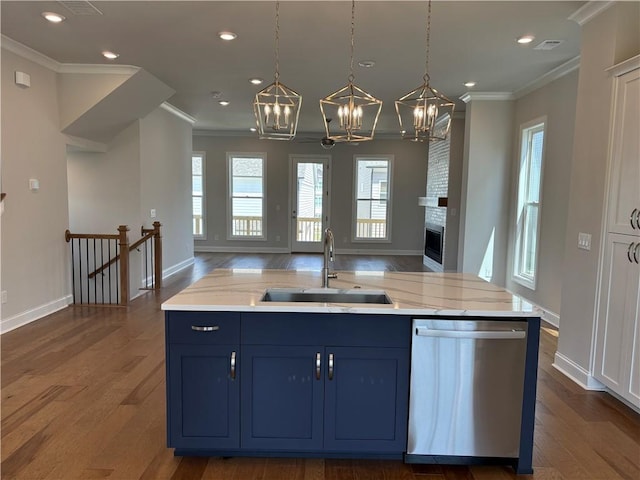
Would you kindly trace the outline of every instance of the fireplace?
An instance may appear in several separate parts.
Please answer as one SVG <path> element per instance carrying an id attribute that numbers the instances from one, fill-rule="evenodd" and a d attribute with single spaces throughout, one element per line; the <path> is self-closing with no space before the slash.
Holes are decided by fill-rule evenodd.
<path id="1" fill-rule="evenodd" d="M 427 223 L 426 225 L 425 242 L 424 255 L 442 265 L 443 261 L 442 257 L 443 253 L 444 226 Z"/>

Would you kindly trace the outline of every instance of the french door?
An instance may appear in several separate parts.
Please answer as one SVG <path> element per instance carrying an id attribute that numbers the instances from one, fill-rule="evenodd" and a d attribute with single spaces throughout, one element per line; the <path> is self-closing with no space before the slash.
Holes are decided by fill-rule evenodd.
<path id="1" fill-rule="evenodd" d="M 292 223 L 291 234 L 291 252 L 323 252 L 323 231 L 329 224 L 329 199 L 330 195 L 329 166 L 330 156 L 322 155 L 291 155 L 291 162 L 291 219 Z"/>

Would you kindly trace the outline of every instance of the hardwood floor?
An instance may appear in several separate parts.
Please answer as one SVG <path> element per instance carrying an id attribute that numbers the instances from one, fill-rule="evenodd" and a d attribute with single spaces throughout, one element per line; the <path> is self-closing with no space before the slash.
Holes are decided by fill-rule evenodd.
<path id="1" fill-rule="evenodd" d="M 167 279 L 161 294 L 148 293 L 134 300 L 128 309 L 76 307 L 66 309 L 1 336 L 1 479 L 50 480 L 90 479 L 277 480 L 492 480 L 519 478 L 566 480 L 640 480 L 640 416 L 606 393 L 585 391 L 551 367 L 557 343 L 555 330 L 545 325 L 541 336 L 534 457 L 534 476 L 517 477 L 509 467 L 469 467 L 406 465 L 399 461 L 236 458 L 179 458 L 165 444 L 164 326 L 160 303 L 213 268 L 321 268 L 321 255 L 256 255 L 198 254 L 195 265 Z M 373 257 L 338 255 L 336 270 L 423 270 L 420 257 Z"/>

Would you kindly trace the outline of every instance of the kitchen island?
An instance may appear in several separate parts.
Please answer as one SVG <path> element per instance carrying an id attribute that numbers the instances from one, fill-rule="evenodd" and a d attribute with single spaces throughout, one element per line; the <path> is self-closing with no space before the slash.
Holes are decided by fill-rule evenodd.
<path id="1" fill-rule="evenodd" d="M 166 314 L 167 390 L 167 426 L 168 446 L 174 448 L 176 455 L 386 458 L 425 463 L 511 463 L 519 473 L 531 473 L 539 319 L 528 302 L 472 275 L 394 272 L 339 272 L 330 289 L 320 289 L 320 272 L 237 269 L 216 270 L 161 305 Z M 423 365 L 412 365 L 412 335 L 418 333 L 415 320 L 448 319 L 456 330 L 480 321 L 520 322 L 524 325 L 521 376 L 516 385 L 518 403 L 518 422 L 496 419 L 496 423 L 515 423 L 516 444 L 513 453 L 494 455 L 481 449 L 478 454 L 465 454 L 464 448 L 450 452 L 415 446 L 422 443 L 408 428 L 410 417 L 424 418 L 410 412 L 410 384 Z M 451 423 L 447 429 L 459 431 L 444 442 L 463 445 L 481 424 L 493 423 L 480 412 L 454 416 L 429 403 L 430 417 Z M 518 369 L 516 358 L 502 358 L 499 363 Z M 454 392 L 464 392 L 464 387 L 453 385 Z M 274 293 L 267 302 L 264 293 L 269 290 Z M 487 444 L 486 435 L 475 444 Z M 413 413 L 420 407 L 413 398 Z"/>

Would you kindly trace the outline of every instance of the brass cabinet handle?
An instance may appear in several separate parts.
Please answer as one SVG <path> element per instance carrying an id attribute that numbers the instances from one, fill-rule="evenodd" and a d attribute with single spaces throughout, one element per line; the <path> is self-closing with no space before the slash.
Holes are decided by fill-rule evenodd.
<path id="1" fill-rule="evenodd" d="M 316 371 L 315 375 L 317 380 L 320 380 L 321 378 L 321 355 L 320 353 L 316 353 L 316 357 L 315 362 Z"/>
<path id="2" fill-rule="evenodd" d="M 213 326 L 200 326 L 192 325 L 191 328 L 193 331 L 204 332 L 208 332 L 217 331 L 221 328 L 217 325 Z"/>
<path id="3" fill-rule="evenodd" d="M 334 374 L 334 354 L 330 353 L 328 357 L 328 379 L 332 381 Z"/>
<path id="4" fill-rule="evenodd" d="M 635 207 L 630 215 L 630 224 L 632 229 L 640 228 L 640 211 L 636 208 Z M 635 223 L 634 225 L 634 221 L 635 219 Z"/>
<path id="5" fill-rule="evenodd" d="M 633 263 L 633 261 L 631 257 L 631 253 L 632 249 L 635 249 L 635 245 L 632 241 L 629 245 L 627 253 L 627 256 L 630 263 Z"/>
<path id="6" fill-rule="evenodd" d="M 236 352 L 232 350 L 230 360 L 230 377 L 233 381 L 236 377 Z"/>

